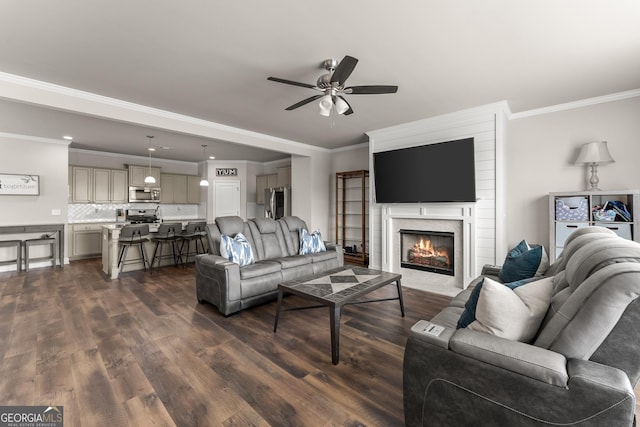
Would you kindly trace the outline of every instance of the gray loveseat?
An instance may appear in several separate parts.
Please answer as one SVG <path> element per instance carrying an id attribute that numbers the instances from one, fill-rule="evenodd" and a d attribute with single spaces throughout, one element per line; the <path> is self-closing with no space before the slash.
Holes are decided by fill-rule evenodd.
<path id="1" fill-rule="evenodd" d="M 216 306 L 225 317 L 243 309 L 277 299 L 277 284 L 344 266 L 342 246 L 325 243 L 327 251 L 318 253 L 299 255 L 300 243 L 299 231 L 302 227 L 308 230 L 306 223 L 298 217 L 290 216 L 275 220 L 268 218 L 256 218 L 245 221 L 237 216 L 217 217 L 214 224 L 207 225 L 210 253 L 196 256 L 196 284 L 197 300 L 202 303 L 208 302 Z M 250 244 L 256 263 L 242 266 L 229 261 L 220 255 L 220 245 L 221 235 L 234 236 L 241 232 Z"/>
<path id="2" fill-rule="evenodd" d="M 640 244 L 620 238 L 605 228 L 589 227 L 573 232 L 563 252 L 546 274 L 553 285 L 551 304 L 535 337 L 529 342 L 514 341 L 468 328 L 456 329 L 457 322 L 478 279 L 453 299 L 450 305 L 428 322 L 420 321 L 413 326 L 406 345 L 403 372 L 405 417 L 407 426 L 621 426 L 633 426 L 635 405 L 634 387 L 640 374 Z M 488 267 L 482 273 L 495 279 L 499 269 Z M 445 328 L 436 336 L 438 329 L 435 324 Z"/>

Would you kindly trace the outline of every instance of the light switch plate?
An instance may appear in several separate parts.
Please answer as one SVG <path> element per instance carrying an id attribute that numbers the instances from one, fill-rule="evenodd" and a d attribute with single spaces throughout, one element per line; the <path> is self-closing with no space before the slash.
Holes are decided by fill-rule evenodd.
<path id="1" fill-rule="evenodd" d="M 51 215 L 57 216 L 61 215 L 61 210 L 59 209 L 52 209 L 51 211 Z"/>

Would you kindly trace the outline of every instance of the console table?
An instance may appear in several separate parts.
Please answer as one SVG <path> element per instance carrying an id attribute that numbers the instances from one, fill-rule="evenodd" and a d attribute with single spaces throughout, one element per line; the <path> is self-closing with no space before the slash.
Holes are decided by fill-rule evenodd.
<path id="1" fill-rule="evenodd" d="M 38 225 L 24 225 L 0 226 L 0 235 L 7 234 L 16 234 L 43 233 L 49 234 L 54 233 L 53 237 L 56 239 L 58 247 L 58 260 L 60 267 L 64 266 L 64 224 L 42 224 Z"/>

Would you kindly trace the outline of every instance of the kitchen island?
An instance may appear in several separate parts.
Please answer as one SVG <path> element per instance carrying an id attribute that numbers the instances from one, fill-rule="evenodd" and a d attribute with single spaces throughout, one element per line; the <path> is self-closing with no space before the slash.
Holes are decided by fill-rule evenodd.
<path id="1" fill-rule="evenodd" d="M 103 272 L 109 276 L 112 280 L 117 279 L 119 274 L 118 259 L 120 247 L 119 242 L 120 231 L 125 224 L 123 223 L 102 224 L 102 256 Z M 151 263 L 155 244 L 153 237 L 158 230 L 160 223 L 149 224 L 150 234 L 150 239 L 143 244 L 148 261 Z M 145 269 L 141 260 L 137 262 L 124 265 L 122 272 L 127 272 Z M 140 258 L 138 249 L 131 247 L 128 252 L 128 259 Z M 174 265 L 170 258 L 166 258 L 160 261 L 160 266 Z M 166 245 L 163 249 L 163 255 L 169 254 L 170 248 Z M 166 221 L 169 222 L 181 222 L 184 229 L 189 221 Z"/>

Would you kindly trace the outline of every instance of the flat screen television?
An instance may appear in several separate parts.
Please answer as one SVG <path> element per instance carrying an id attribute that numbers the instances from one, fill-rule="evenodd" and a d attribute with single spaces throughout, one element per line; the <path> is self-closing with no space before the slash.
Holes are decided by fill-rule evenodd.
<path id="1" fill-rule="evenodd" d="M 458 140 L 431 144 L 408 148 L 374 153 L 374 174 L 375 196 L 377 203 L 418 203 L 441 202 L 476 202 L 475 171 L 474 138 L 467 138 Z"/>

